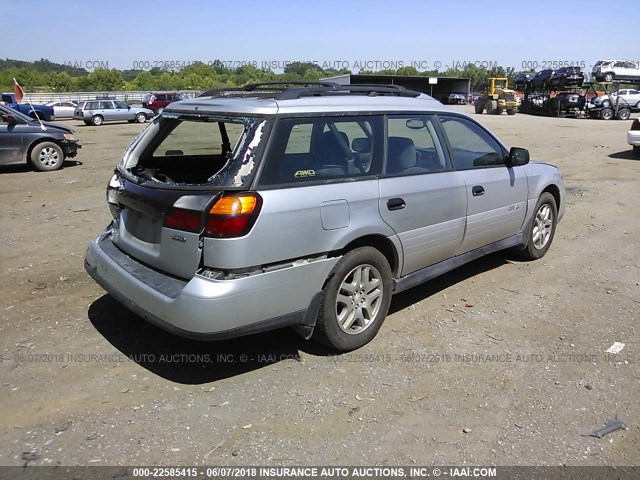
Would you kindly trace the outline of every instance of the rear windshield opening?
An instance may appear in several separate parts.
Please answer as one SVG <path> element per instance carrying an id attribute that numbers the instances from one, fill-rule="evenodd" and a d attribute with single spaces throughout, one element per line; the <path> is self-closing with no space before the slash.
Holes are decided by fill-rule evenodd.
<path id="1" fill-rule="evenodd" d="M 171 185 L 207 185 L 228 188 L 244 188 L 248 187 L 257 166 L 256 161 L 266 123 L 265 119 L 241 117 L 218 117 L 177 115 L 165 114 L 154 122 L 137 143 L 125 156 L 124 164 L 130 166 L 127 173 L 133 174 L 140 183 Z"/>

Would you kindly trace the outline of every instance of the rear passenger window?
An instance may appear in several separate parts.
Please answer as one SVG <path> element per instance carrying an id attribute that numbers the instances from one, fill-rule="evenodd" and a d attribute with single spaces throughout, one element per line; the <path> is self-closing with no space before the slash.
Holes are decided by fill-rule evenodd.
<path id="1" fill-rule="evenodd" d="M 273 185 L 335 179 L 349 179 L 381 174 L 383 131 L 381 117 L 364 116 L 358 117 L 291 118 L 279 120 L 274 136 L 276 140 L 271 152 L 267 157 L 260 181 L 262 185 Z"/>
<path id="2" fill-rule="evenodd" d="M 389 117 L 387 123 L 388 136 L 387 141 L 387 159 L 384 172 L 389 175 L 406 175 L 444 171 L 449 168 L 432 116 L 419 115 L 417 116 L 405 116 Z"/>
<path id="3" fill-rule="evenodd" d="M 505 154 L 502 148 L 494 138 L 478 125 L 471 121 L 464 118 L 456 117 L 440 116 L 441 123 L 449 143 L 451 156 L 455 167 L 460 170 L 493 166 L 504 165 L 505 161 Z"/>

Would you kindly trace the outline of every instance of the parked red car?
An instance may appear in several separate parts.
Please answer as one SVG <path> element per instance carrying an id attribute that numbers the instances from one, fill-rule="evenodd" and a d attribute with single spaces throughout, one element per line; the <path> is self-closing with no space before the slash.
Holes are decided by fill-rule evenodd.
<path id="1" fill-rule="evenodd" d="M 161 113 L 167 105 L 173 102 L 184 99 L 179 93 L 175 92 L 154 92 L 146 95 L 142 103 L 142 107 L 152 110 L 157 114 Z"/>

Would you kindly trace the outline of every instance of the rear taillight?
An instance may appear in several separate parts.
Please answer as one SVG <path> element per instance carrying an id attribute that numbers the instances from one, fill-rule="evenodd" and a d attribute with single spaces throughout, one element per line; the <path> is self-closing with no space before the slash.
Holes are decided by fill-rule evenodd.
<path id="1" fill-rule="evenodd" d="M 231 238 L 245 235 L 250 231 L 253 226 L 261 208 L 262 200 L 260 196 L 256 193 L 241 193 L 243 194 L 230 195 L 224 196 L 218 199 L 211 208 L 207 217 L 204 232 L 205 236 L 216 238 Z"/>
<path id="2" fill-rule="evenodd" d="M 256 193 L 241 193 L 243 194 L 226 195 L 221 197 L 213 204 L 205 218 L 204 225 L 204 236 L 216 238 L 230 238 L 239 237 L 247 234 L 253 226 L 261 208 L 262 198 Z M 196 233 L 203 232 L 202 212 L 179 208 L 173 208 L 165 217 L 164 226 L 171 228 Z"/>
<path id="3" fill-rule="evenodd" d="M 201 230 L 202 216 L 201 212 L 178 208 L 174 208 L 165 216 L 165 226 L 171 228 L 195 233 L 199 233 Z"/>
<path id="4" fill-rule="evenodd" d="M 636 118 L 633 122 L 631 128 L 631 130 L 640 130 L 640 119 Z"/>

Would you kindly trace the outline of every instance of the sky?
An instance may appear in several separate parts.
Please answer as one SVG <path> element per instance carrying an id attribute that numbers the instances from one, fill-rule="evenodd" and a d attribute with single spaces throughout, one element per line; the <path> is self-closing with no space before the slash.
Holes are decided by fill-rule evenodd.
<path id="1" fill-rule="evenodd" d="M 552 62 L 566 62 L 588 69 L 599 59 L 640 60 L 640 42 L 634 28 L 622 28 L 620 12 L 628 12 L 632 18 L 637 18 L 638 0 L 581 0 L 520 2 L 508 0 L 489 2 L 465 0 L 435 2 L 428 0 L 346 0 L 298 1 L 158 0 L 112 0 L 101 2 L 86 0 L 0 0 L 3 13 L 12 12 L 14 20 L 2 22 L 3 41 L 0 47 L 0 57 L 32 61 L 42 58 L 92 70 L 94 66 L 124 69 L 147 69 L 158 66 L 199 61 L 206 63 L 221 59 L 227 66 L 236 67 L 247 62 L 279 71 L 289 61 L 314 61 L 325 67 L 376 70 L 414 65 L 420 70 L 461 66 L 466 62 L 490 66 L 494 63 L 518 70 L 552 68 Z"/>

